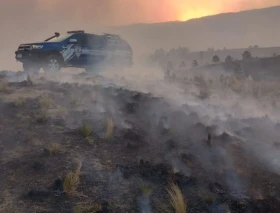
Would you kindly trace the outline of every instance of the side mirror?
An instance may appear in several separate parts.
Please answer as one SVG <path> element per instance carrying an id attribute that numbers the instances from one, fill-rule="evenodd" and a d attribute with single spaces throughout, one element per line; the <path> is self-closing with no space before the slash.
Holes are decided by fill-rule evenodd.
<path id="1" fill-rule="evenodd" d="M 77 39 L 70 39 L 68 43 L 71 44 L 77 44 Z"/>

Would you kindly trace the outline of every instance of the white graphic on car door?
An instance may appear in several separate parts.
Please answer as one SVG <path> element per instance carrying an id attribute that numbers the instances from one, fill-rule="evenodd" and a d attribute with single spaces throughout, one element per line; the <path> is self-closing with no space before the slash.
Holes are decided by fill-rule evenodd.
<path id="1" fill-rule="evenodd" d="M 83 51 L 82 50 L 81 46 L 77 46 L 79 45 L 73 47 L 73 44 L 69 44 L 71 45 L 66 46 L 62 52 L 61 53 L 63 58 L 65 62 L 69 62 L 74 56 L 79 57 L 81 56 Z"/>
<path id="2" fill-rule="evenodd" d="M 61 53 L 63 58 L 65 62 L 69 61 L 72 56 L 73 56 L 73 51 L 74 53 L 73 47 L 72 49 L 73 44 L 69 44 L 69 45 L 65 47 L 63 51 Z"/>
<path id="3" fill-rule="evenodd" d="M 80 57 L 82 53 L 82 49 L 81 46 L 75 46 L 74 49 L 75 55 L 78 57 Z"/>

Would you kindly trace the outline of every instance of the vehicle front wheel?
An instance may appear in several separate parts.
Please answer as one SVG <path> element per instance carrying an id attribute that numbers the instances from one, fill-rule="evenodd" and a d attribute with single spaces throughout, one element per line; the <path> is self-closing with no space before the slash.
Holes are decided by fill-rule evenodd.
<path id="1" fill-rule="evenodd" d="M 62 66 L 61 60 L 58 56 L 52 55 L 54 56 L 49 56 L 46 61 L 45 64 L 44 68 L 43 68 L 45 72 L 59 72 L 61 70 Z"/>
<path id="2" fill-rule="evenodd" d="M 41 67 L 38 65 L 34 63 L 28 62 L 29 63 L 25 62 L 27 63 L 23 63 L 23 71 L 27 73 L 37 73 L 39 72 Z"/>
<path id="3" fill-rule="evenodd" d="M 95 72 L 95 69 L 91 67 L 88 67 L 84 69 L 86 70 L 84 71 L 89 72 Z"/>

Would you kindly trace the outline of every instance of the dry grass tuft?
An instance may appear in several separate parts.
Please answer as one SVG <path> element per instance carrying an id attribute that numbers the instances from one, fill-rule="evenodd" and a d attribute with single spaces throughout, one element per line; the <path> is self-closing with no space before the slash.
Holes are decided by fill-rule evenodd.
<path id="1" fill-rule="evenodd" d="M 32 79 L 29 74 L 28 76 L 27 74 L 27 79 L 25 80 L 29 83 L 28 84 L 32 85 L 33 83 Z"/>
<path id="2" fill-rule="evenodd" d="M 83 124 L 81 128 L 80 127 L 80 131 L 84 138 L 88 138 L 92 133 L 93 131 L 91 126 L 87 124 Z"/>
<path id="3" fill-rule="evenodd" d="M 143 194 L 146 195 L 150 196 L 153 192 L 153 188 L 149 186 L 145 185 L 140 185 L 140 188 Z"/>
<path id="4" fill-rule="evenodd" d="M 43 109 L 48 109 L 55 105 L 53 100 L 47 95 L 42 95 L 39 100 L 40 108 Z"/>
<path id="5" fill-rule="evenodd" d="M 86 204 L 81 204 L 77 205 L 74 209 L 74 213 L 94 213 L 102 211 L 102 206 L 99 204 L 90 205 Z"/>
<path id="6" fill-rule="evenodd" d="M 171 211 L 167 211 L 170 213 L 186 213 L 187 211 L 187 205 L 185 201 L 182 193 L 180 189 L 176 184 L 172 183 L 167 189 L 169 196 L 170 202 L 173 210 Z"/>
<path id="7" fill-rule="evenodd" d="M 112 119 L 107 119 L 106 123 L 106 127 L 105 140 L 107 140 L 107 141 L 111 139 L 113 134 L 114 127 L 114 123 Z"/>
<path id="8" fill-rule="evenodd" d="M 59 147 L 57 143 L 52 143 L 54 144 L 51 144 L 49 151 L 50 151 L 50 155 L 52 156 L 56 155 L 59 151 Z"/>
<path id="9" fill-rule="evenodd" d="M 33 85 L 33 83 L 32 79 L 28 73 L 27 80 L 28 85 Z"/>
<path id="10" fill-rule="evenodd" d="M 29 133 L 27 133 L 26 137 L 26 141 L 24 141 L 28 144 L 32 144 L 33 138 L 33 134 Z"/>
<path id="11" fill-rule="evenodd" d="M 212 205 L 214 202 L 214 197 L 211 195 L 203 195 L 202 197 L 204 200 L 208 205 Z"/>
<path id="12" fill-rule="evenodd" d="M 62 107 L 57 107 L 59 108 L 49 110 L 50 114 L 52 114 L 54 116 L 62 116 L 62 117 L 67 115 L 68 111 L 66 108 Z"/>
<path id="13" fill-rule="evenodd" d="M 37 120 L 39 120 L 43 122 L 46 122 L 49 118 L 50 117 L 49 113 L 49 109 L 53 106 L 55 105 L 53 100 L 51 98 L 44 94 L 45 95 L 42 95 L 39 99 L 40 110 L 40 114 L 36 116 L 37 118 Z"/>
<path id="14" fill-rule="evenodd" d="M 12 92 L 12 89 L 8 86 L 8 82 L 4 79 L 0 79 L 0 93 L 8 93 Z"/>
<path id="15" fill-rule="evenodd" d="M 88 137 L 86 138 L 85 139 L 88 144 L 93 144 L 94 143 L 94 139 L 90 137 Z"/>
<path id="16" fill-rule="evenodd" d="M 81 100 L 74 97 L 72 97 L 70 103 L 70 107 L 73 109 L 77 108 L 83 105 L 82 101 Z"/>
<path id="17" fill-rule="evenodd" d="M 24 105 L 25 101 L 26 100 L 22 97 L 19 97 L 14 103 L 15 106 L 18 107 L 22 107 Z"/>
<path id="18" fill-rule="evenodd" d="M 205 192 L 201 191 L 200 191 L 196 194 L 205 201 L 209 206 L 213 204 L 214 203 L 214 199 L 215 199 L 213 195 L 210 193 Z"/>
<path id="19" fill-rule="evenodd" d="M 79 186 L 80 179 L 79 179 L 81 171 L 82 164 L 80 161 L 75 171 L 74 172 L 72 171 L 67 174 L 63 182 L 63 186 L 64 192 L 68 193 L 72 193 L 76 191 L 78 184 Z"/>
<path id="20" fill-rule="evenodd" d="M 42 109 L 40 110 L 40 114 L 36 115 L 38 116 L 35 116 L 37 120 L 37 121 L 44 122 L 48 121 L 49 117 L 49 114 L 47 109 Z"/>

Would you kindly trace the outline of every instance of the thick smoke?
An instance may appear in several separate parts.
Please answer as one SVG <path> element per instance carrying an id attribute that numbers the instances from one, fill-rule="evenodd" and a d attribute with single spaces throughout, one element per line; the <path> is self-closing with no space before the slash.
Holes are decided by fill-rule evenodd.
<path id="1" fill-rule="evenodd" d="M 145 115 L 150 113 L 151 117 L 145 117 L 151 125 L 158 125 L 162 117 L 165 117 L 164 124 L 165 128 L 175 129 L 179 139 L 179 149 L 197 156 L 204 169 L 213 175 L 217 171 L 227 168 L 223 179 L 235 192 L 236 196 L 241 197 L 246 184 L 237 174 L 233 154 L 228 152 L 229 146 L 222 147 L 215 146 L 211 149 L 206 148 L 202 142 L 207 137 L 207 133 L 198 128 L 192 126 L 200 123 L 204 126 L 217 126 L 215 134 L 220 135 L 224 133 L 235 138 L 241 145 L 241 150 L 259 160 L 269 169 L 279 173 L 279 150 L 273 148 L 279 137 L 279 127 L 275 126 L 280 119 L 271 108 L 263 108 L 263 101 L 256 98 L 252 95 L 244 96 L 233 91 L 226 86 L 220 83 L 218 76 L 211 79 L 214 83 L 207 87 L 210 97 L 205 100 L 198 97 L 201 90 L 192 80 L 184 85 L 177 83 L 170 83 L 164 80 L 162 71 L 142 64 L 136 64 L 132 68 L 119 73 L 112 69 L 104 70 L 103 77 L 87 80 L 77 78 L 65 73 L 52 76 L 46 76 L 46 78 L 55 81 L 95 85 L 120 87 L 138 92 L 143 92 L 162 99 L 170 105 L 166 110 L 160 102 L 150 106 Z M 72 27 L 94 29 L 95 25 L 101 29 L 100 24 L 127 24 L 127 17 L 133 17 L 132 22 L 146 22 L 166 20 L 171 19 L 176 14 L 166 10 L 175 6 L 168 1 L 163 1 L 146 4 L 141 1 L 127 1 L 123 5 L 116 1 L 83 1 L 77 2 L 61 1 L 34 1 L 28 0 L 22 6 L 13 1 L 1 5 L 0 14 L 11 18 L 7 11 L 14 9 L 15 18 L 6 19 L 1 25 L 8 29 L 3 32 L 4 40 L 9 37 L 9 42 L 5 42 L 4 48 L 16 47 L 19 43 L 30 39 L 30 35 L 37 35 L 31 38 L 38 40 L 55 31 L 67 30 Z M 92 93 L 98 104 L 86 103 L 85 107 L 95 114 L 107 113 L 114 120 L 116 125 L 121 128 L 128 128 L 132 127 L 126 124 L 119 112 L 120 107 L 104 94 Z M 163 141 L 151 140 L 150 148 L 152 153 L 163 152 L 164 159 L 172 165 L 174 172 L 180 172 L 189 177 L 195 172 L 188 166 L 182 163 L 178 158 L 178 153 L 160 149 Z M 145 198 L 138 204 L 149 212 L 150 200 Z M 178 121 L 173 116 L 178 110 L 181 114 L 181 119 L 185 126 L 177 126 Z M 154 154 L 148 153 L 139 153 L 140 158 L 147 158 L 152 161 Z M 155 140 L 159 134 L 151 129 L 148 136 Z M 2 59 L 13 54 L 12 50 L 1 54 Z M 191 146 L 187 148 L 183 142 L 184 138 Z M 212 77 L 203 75 L 205 81 Z M 137 8 L 139 16 L 135 15 L 135 8 Z M 116 176 L 112 176 L 113 180 L 119 176 L 118 172 Z M 259 1 L 257 6 L 264 6 Z M 248 81 L 249 88 L 253 85 Z M 267 115 L 275 120 L 264 117 Z M 251 1 L 247 1 L 246 6 L 251 3 Z M 100 118 L 96 123 L 102 123 Z M 97 127 L 98 131 L 104 127 Z M 82 95 L 77 93 L 76 98 Z M 246 7 L 240 5 L 239 9 Z M 126 19 L 121 15 L 126 14 Z M 8 63 L 9 69 L 12 63 Z M 159 11 L 155 15 L 154 11 Z"/>
<path id="2" fill-rule="evenodd" d="M 61 82 L 77 82 L 81 84 L 100 85 L 107 87 L 111 86 L 123 88 L 152 95 L 152 96 L 161 98 L 172 107 L 167 110 L 160 104 L 155 104 L 150 107 L 151 120 L 149 122 L 154 124 L 160 122 L 161 116 L 169 118 L 163 122 L 166 128 L 176 128 L 181 136 L 192 135 L 199 135 L 196 139 L 199 141 L 208 135 L 201 135 L 200 130 L 186 130 L 189 126 L 181 127 L 176 127 L 176 121 L 169 120 L 174 112 L 179 111 L 184 114 L 186 119 L 190 119 L 188 115 L 194 113 L 198 115 L 192 124 L 201 123 L 206 126 L 217 126 L 216 133 L 217 135 L 225 133 L 233 137 L 242 142 L 242 147 L 248 155 L 254 156 L 262 161 L 264 161 L 268 168 L 279 173 L 279 163 L 278 150 L 273 149 L 274 143 L 277 142 L 279 135 L 276 128 L 276 124 L 280 121 L 280 117 L 270 104 L 265 100 L 254 97 L 252 92 L 248 91 L 246 95 L 232 91 L 231 88 L 221 84 L 219 77 L 215 76 L 210 79 L 214 82 L 207 89 L 210 95 L 206 100 L 199 98 L 200 89 L 193 80 L 183 85 L 175 83 L 169 83 L 164 80 L 164 75 L 160 69 L 148 67 L 145 65 L 135 65 L 134 67 L 118 72 L 111 69 L 105 70 L 100 74 L 104 77 L 86 81 L 83 77 L 79 81 L 76 77 L 72 78 L 70 74 L 64 73 L 58 76 L 49 76 L 50 79 Z M 194 152 L 200 155 L 201 159 L 208 167 L 212 172 L 220 169 L 218 164 L 208 165 L 212 158 L 217 155 L 228 160 L 225 163 L 230 170 L 235 171 L 232 157 L 227 153 L 227 149 L 216 147 L 210 151 L 206 149 L 198 143 L 192 148 Z M 99 97 L 98 102 L 105 105 L 99 106 L 105 110 L 117 121 L 117 125 L 124 127 L 124 122 L 121 115 L 117 113 L 121 107 L 110 101 L 110 108 L 107 103 L 108 99 L 104 96 L 99 96 L 93 95 Z M 166 153 L 166 158 L 174 167 L 174 171 L 180 171 L 187 175 L 191 174 L 191 169 L 183 165 L 172 153 Z M 245 83 L 247 87 L 253 89 L 254 81 L 249 79 Z M 239 183 L 234 187 L 241 187 L 243 181 L 239 179 Z M 151 130 L 150 134 L 156 139 L 157 134 Z M 209 80 L 209 76 L 202 76 L 205 80 Z M 257 124 L 260 121 L 267 121 L 261 125 Z M 245 131 L 251 127 L 250 134 Z M 158 144 L 150 145 L 156 149 Z M 243 84 L 244 91 L 247 88 Z M 266 109 L 262 106 L 266 104 Z"/>

